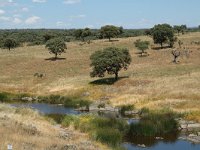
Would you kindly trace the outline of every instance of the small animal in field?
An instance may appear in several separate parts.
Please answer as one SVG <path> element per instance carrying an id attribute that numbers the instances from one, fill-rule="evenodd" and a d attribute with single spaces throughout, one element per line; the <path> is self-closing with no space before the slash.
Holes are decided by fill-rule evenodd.
<path id="1" fill-rule="evenodd" d="M 41 78 L 45 77 L 45 74 L 41 73 L 36 73 L 35 72 L 34 77 Z"/>

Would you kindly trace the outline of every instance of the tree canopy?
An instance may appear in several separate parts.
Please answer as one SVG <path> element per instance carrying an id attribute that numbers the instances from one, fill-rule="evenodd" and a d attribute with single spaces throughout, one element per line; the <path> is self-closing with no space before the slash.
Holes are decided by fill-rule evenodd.
<path id="1" fill-rule="evenodd" d="M 91 35 L 92 35 L 92 33 L 90 29 L 88 28 L 84 28 L 86 29 L 78 29 L 74 31 L 74 35 L 76 39 L 82 39 L 80 40 L 85 41 L 85 38 Z"/>
<path id="2" fill-rule="evenodd" d="M 128 49 L 124 48 L 120 49 L 121 48 L 110 47 L 108 48 L 106 48 L 102 51 L 97 51 L 93 54 L 92 54 L 90 58 L 92 63 L 91 62 L 91 67 L 93 67 L 93 71 L 90 73 L 91 77 L 104 77 L 106 72 L 111 75 L 114 74 L 117 81 L 118 77 L 118 72 L 122 69 L 127 69 L 131 62 L 131 56 Z"/>
<path id="3" fill-rule="evenodd" d="M 67 47 L 65 43 L 65 41 L 60 38 L 55 38 L 53 39 L 49 39 L 51 40 L 47 41 L 46 46 L 47 49 L 48 47 L 49 52 L 54 54 L 55 55 L 55 59 L 57 59 L 57 56 L 60 55 L 66 51 L 64 50 L 68 48 Z"/>
<path id="4" fill-rule="evenodd" d="M 137 39 L 135 43 L 134 43 L 136 48 L 138 48 L 141 52 L 141 57 L 144 52 L 145 54 L 145 49 L 146 51 L 149 47 L 149 43 L 150 45 L 149 41 L 141 41 L 139 38 L 138 41 Z"/>
<path id="5" fill-rule="evenodd" d="M 4 48 L 8 48 L 10 51 L 11 48 L 15 48 L 15 47 L 19 46 L 19 44 L 15 39 L 11 38 L 7 38 L 4 40 L 3 41 L 2 47 Z"/>
<path id="6" fill-rule="evenodd" d="M 174 32 L 173 27 L 168 24 L 157 24 L 159 25 L 155 25 L 151 30 L 151 33 L 153 37 L 154 43 L 156 44 L 160 44 L 161 46 L 162 49 L 164 43 L 168 43 L 170 47 L 173 47 L 173 45 L 176 40 L 175 35 L 174 37 Z"/>
<path id="7" fill-rule="evenodd" d="M 111 25 L 108 25 L 101 27 L 100 32 L 101 37 L 106 38 L 110 39 L 108 40 L 111 41 L 111 38 L 117 37 L 119 35 L 123 33 L 123 27 L 118 27 Z"/>

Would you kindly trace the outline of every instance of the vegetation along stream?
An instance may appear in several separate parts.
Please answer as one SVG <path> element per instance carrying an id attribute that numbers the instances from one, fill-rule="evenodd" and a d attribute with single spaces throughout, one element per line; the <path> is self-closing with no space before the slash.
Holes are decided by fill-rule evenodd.
<path id="1" fill-rule="evenodd" d="M 180 134 L 177 129 L 177 123 L 174 119 L 175 115 L 171 112 L 155 113 L 151 113 L 147 110 L 143 110 L 140 120 L 136 119 L 127 119 L 119 117 L 114 118 L 113 115 L 104 115 L 100 113 L 80 112 L 71 107 L 66 107 L 62 105 L 57 105 L 41 103 L 12 103 L 11 106 L 16 107 L 20 107 L 31 108 L 38 111 L 44 115 L 52 118 L 58 123 L 64 126 L 74 125 L 75 128 L 88 133 L 92 136 L 91 137 L 101 142 L 110 145 L 113 149 L 117 148 L 131 150 L 138 150 L 142 149 L 153 150 L 168 150 L 172 149 L 191 150 L 200 150 L 200 145 L 191 143 L 180 139 Z M 115 116 L 119 116 L 118 114 Z"/>

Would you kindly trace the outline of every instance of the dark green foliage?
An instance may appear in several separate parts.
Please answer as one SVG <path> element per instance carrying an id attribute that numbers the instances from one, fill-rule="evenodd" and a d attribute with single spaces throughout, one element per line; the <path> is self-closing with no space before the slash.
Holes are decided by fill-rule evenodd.
<path id="1" fill-rule="evenodd" d="M 125 111 L 131 111 L 135 109 L 135 106 L 130 104 L 128 105 L 123 105 L 119 107 L 120 109 L 120 113 L 123 115 L 125 115 Z"/>
<path id="2" fill-rule="evenodd" d="M 8 93 L 0 93 L 0 102 L 4 102 L 8 100 Z"/>
<path id="3" fill-rule="evenodd" d="M 105 103 L 102 103 L 98 105 L 98 108 L 105 108 Z"/>
<path id="4" fill-rule="evenodd" d="M 56 35 L 54 33 L 48 32 L 43 35 L 44 41 L 45 43 L 51 39 L 56 37 Z"/>
<path id="5" fill-rule="evenodd" d="M 3 42 L 2 47 L 5 48 L 9 49 L 10 50 L 11 48 L 15 48 L 20 45 L 19 44 L 15 39 L 10 38 L 6 38 Z"/>
<path id="6" fill-rule="evenodd" d="M 65 49 L 67 49 L 65 42 L 65 41 L 59 38 L 55 38 L 50 40 L 46 43 L 46 48 L 48 48 L 49 52 L 54 54 L 55 55 L 55 59 L 57 59 L 57 56 L 60 55 L 65 52 Z"/>
<path id="7" fill-rule="evenodd" d="M 125 48 L 119 49 L 121 48 L 110 47 L 108 48 L 107 48 L 102 51 L 97 51 L 93 54 L 92 54 L 90 58 L 92 62 L 91 65 L 93 67 L 93 71 L 90 73 L 91 77 L 104 77 L 104 76 L 106 72 L 111 75 L 114 74 L 115 74 L 115 78 L 117 81 L 118 77 L 118 72 L 122 69 L 127 69 L 131 62 L 131 57 L 129 53 L 129 50 Z"/>
<path id="8" fill-rule="evenodd" d="M 168 111 L 170 112 L 152 112 L 146 113 L 141 116 L 141 119 L 139 123 L 133 124 L 130 125 L 129 135 L 132 136 L 157 136 L 166 134 L 171 133 L 177 131 L 178 125 L 177 121 L 175 120 L 176 114 L 173 114 L 175 113 Z"/>
<path id="9" fill-rule="evenodd" d="M 123 33 L 123 28 L 122 27 L 118 27 L 111 25 L 108 25 L 101 27 L 100 32 L 101 37 L 106 38 L 110 39 L 108 40 L 111 41 L 111 38 L 117 37 L 119 35 Z"/>
<path id="10" fill-rule="evenodd" d="M 136 48 L 138 48 L 141 52 L 141 57 L 144 52 L 145 54 L 145 49 L 146 51 L 149 47 L 150 42 L 148 41 L 141 41 L 139 38 L 138 41 L 137 39 L 135 43 L 134 43 Z"/>
<path id="11" fill-rule="evenodd" d="M 92 33 L 90 29 L 88 28 L 84 28 L 86 29 L 78 29 L 74 31 L 74 35 L 76 39 L 82 39 L 80 40 L 85 41 L 85 38 L 92 35 Z"/>
<path id="12" fill-rule="evenodd" d="M 73 108 L 85 107 L 89 108 L 89 107 L 91 103 L 91 101 L 86 100 L 78 98 L 71 98 L 67 97 L 69 98 L 65 98 L 64 105 L 67 107 L 75 107 Z"/>
<path id="13" fill-rule="evenodd" d="M 170 47 L 173 47 L 173 45 L 176 39 L 175 39 L 174 35 L 174 31 L 172 27 L 168 24 L 157 24 L 159 25 L 155 25 L 154 28 L 151 29 L 151 31 L 153 38 L 155 44 L 160 44 L 161 46 L 162 49 L 164 43 L 168 43 Z"/>

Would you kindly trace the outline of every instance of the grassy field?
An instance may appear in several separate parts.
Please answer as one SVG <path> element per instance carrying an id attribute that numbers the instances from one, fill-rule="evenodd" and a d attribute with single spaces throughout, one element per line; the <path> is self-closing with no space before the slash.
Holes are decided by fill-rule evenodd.
<path id="1" fill-rule="evenodd" d="M 192 44 L 190 42 L 200 41 L 200 33 L 188 33 L 178 37 L 184 44 L 183 46 L 191 51 L 190 55 L 187 59 L 182 49 L 182 55 L 179 59 L 180 63 L 176 64 L 172 63 L 173 58 L 171 54 L 171 49 L 155 50 L 158 45 L 154 45 L 150 37 L 139 37 L 119 39 L 118 41 L 109 42 L 106 40 L 100 40 L 94 41 L 90 44 L 83 44 L 80 42 L 71 42 L 67 44 L 68 48 L 65 54 L 60 56 L 62 59 L 55 61 L 47 60 L 53 56 L 49 54 L 45 46 L 21 47 L 15 49 L 9 52 L 8 50 L 0 50 L 0 90 L 15 93 L 29 93 L 39 95 L 61 94 L 62 95 L 84 95 L 85 92 L 89 93 L 87 98 L 94 101 L 99 99 L 102 97 L 109 97 L 112 105 L 133 104 L 138 108 L 147 107 L 154 109 L 159 109 L 165 107 L 169 107 L 176 111 L 183 112 L 194 112 L 194 114 L 200 114 L 199 109 L 200 111 L 200 45 Z M 94 51 L 102 49 L 109 46 L 124 47 L 128 48 L 132 56 L 132 63 L 127 71 L 121 71 L 119 75 L 124 78 L 110 85 L 106 84 L 89 84 L 93 81 L 98 80 L 98 78 L 90 78 L 89 73 L 91 71 L 89 58 Z M 147 40 L 151 42 L 151 49 L 147 51 L 150 55 L 147 57 L 141 57 L 137 54 L 138 50 L 134 46 L 134 42 L 138 39 Z M 35 73 L 41 73 L 46 74 L 44 78 L 33 77 Z M 178 44 L 174 45 L 178 48 Z M 198 120 L 198 115 L 196 115 Z"/>

